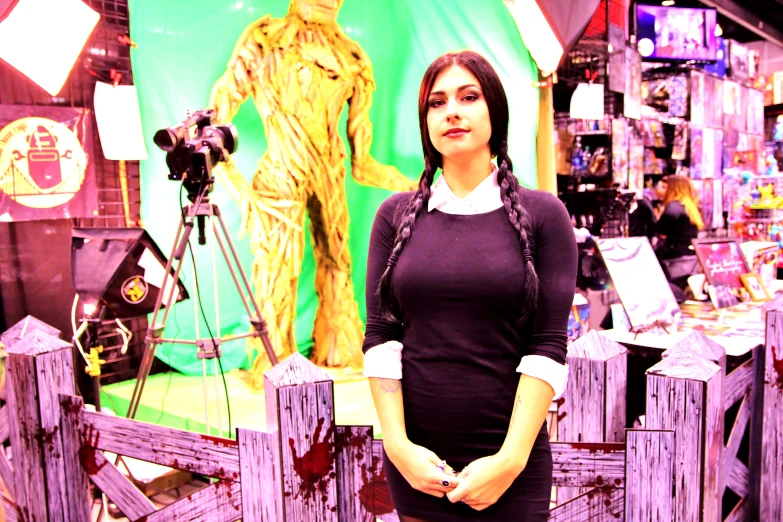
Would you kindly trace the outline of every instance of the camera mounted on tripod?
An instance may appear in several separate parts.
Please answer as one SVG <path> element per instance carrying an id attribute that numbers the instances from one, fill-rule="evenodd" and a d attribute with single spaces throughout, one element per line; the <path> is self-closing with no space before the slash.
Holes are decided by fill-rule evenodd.
<path id="1" fill-rule="evenodd" d="M 237 150 L 238 136 L 235 126 L 231 124 L 213 125 L 216 111 L 209 109 L 203 109 L 188 115 L 186 119 L 177 125 L 159 130 L 154 137 L 154 142 L 158 147 L 167 152 L 166 157 L 170 180 L 182 180 L 190 201 L 195 202 L 199 195 L 204 196 L 213 190 L 214 179 L 211 174 L 214 165 L 226 159 Z"/>

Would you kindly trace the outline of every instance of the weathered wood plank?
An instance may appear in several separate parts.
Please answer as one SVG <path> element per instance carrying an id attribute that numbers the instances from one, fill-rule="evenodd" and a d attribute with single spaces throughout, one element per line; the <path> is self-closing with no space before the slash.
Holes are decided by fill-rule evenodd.
<path id="1" fill-rule="evenodd" d="M 372 480 L 374 501 L 373 515 L 384 522 L 399 522 L 399 517 L 394 507 L 385 477 L 385 473 L 383 467 L 383 441 L 377 439 L 372 441 Z"/>
<path id="2" fill-rule="evenodd" d="M 10 438 L 10 430 L 8 414 L 9 409 L 7 405 L 0 407 L 0 445 Z"/>
<path id="3" fill-rule="evenodd" d="M 749 510 L 752 520 L 758 520 L 760 512 L 761 470 L 763 449 L 763 399 L 766 387 L 764 382 L 765 366 L 765 349 L 761 347 L 753 350 L 753 385 L 751 389 L 751 417 L 749 425 L 749 458 L 748 463 L 750 471 L 749 484 L 750 494 L 746 497 L 749 501 Z"/>
<path id="4" fill-rule="evenodd" d="M 315 519 L 326 522 L 337 521 L 337 481 L 335 475 L 335 437 L 333 381 L 284 387 L 277 390 L 280 412 L 281 461 L 285 522 L 309 522 Z"/>
<path id="5" fill-rule="evenodd" d="M 243 519 L 264 522 L 282 522 L 282 516 L 278 515 L 281 502 L 281 491 L 279 478 L 274 478 L 279 475 L 279 465 L 277 460 L 273 457 L 274 453 L 271 446 L 279 443 L 273 434 L 238 428 L 237 433 L 237 439 L 239 446 L 240 472 L 242 495 Z"/>
<path id="6" fill-rule="evenodd" d="M 205 487 L 173 503 L 146 517 L 145 522 L 232 522 L 242 517 L 241 483 L 222 480 L 211 485 Z"/>
<path id="7" fill-rule="evenodd" d="M 148 498 L 142 493 L 98 450 L 84 447 L 81 454 L 82 462 L 86 466 L 88 475 L 98 488 L 106 494 L 111 501 L 115 503 L 125 516 L 131 520 L 136 520 L 155 512 L 156 508 Z"/>
<path id="8" fill-rule="evenodd" d="M 674 507 L 675 511 L 675 520 L 700 520 L 700 493 L 702 478 L 702 459 L 699 452 L 703 433 L 702 427 L 704 422 L 703 409 L 705 391 L 703 383 L 685 380 L 674 379 L 648 374 L 647 378 L 648 386 L 646 409 L 646 427 L 650 429 L 665 430 L 672 430 L 676 431 L 674 457 L 675 487 Z"/>
<path id="9" fill-rule="evenodd" d="M 624 488 L 625 478 L 625 445 L 621 443 L 579 443 L 557 442 L 551 443 L 553 463 L 553 486 L 560 487 L 578 487 L 590 489 L 607 486 Z"/>
<path id="10" fill-rule="evenodd" d="M 748 498 L 743 498 L 738 503 L 724 521 L 725 522 L 751 522 L 754 520 L 751 512 L 751 503 Z"/>
<path id="11" fill-rule="evenodd" d="M 674 467 L 675 435 L 674 431 L 628 430 L 626 434 L 626 491 L 625 520 L 637 522 L 674 522 L 674 500 L 672 493 L 674 482 Z"/>
<path id="12" fill-rule="evenodd" d="M 372 448 L 373 426 L 337 426 L 336 430 L 337 472 L 339 510 L 338 515 L 340 520 L 349 520 L 359 522 L 373 522 L 374 518 L 373 511 L 374 500 L 372 476 Z"/>
<path id="13" fill-rule="evenodd" d="M 15 503 L 4 494 L 0 493 L 0 504 L 2 504 L 2 509 L 0 509 L 0 514 L 4 515 L 5 522 L 18 522 L 22 520 L 18 513 L 18 509 Z M 3 520 L 3 516 L 0 516 L 0 520 Z"/>
<path id="14" fill-rule="evenodd" d="M 601 441 L 605 442 L 623 442 L 625 439 L 626 417 L 627 371 L 627 352 L 623 351 L 622 353 L 606 361 L 606 376 L 605 435 Z"/>
<path id="15" fill-rule="evenodd" d="M 753 382 L 753 359 L 747 361 L 738 367 L 732 372 L 726 376 L 725 385 L 725 389 L 724 410 L 728 410 L 738 401 L 750 393 Z"/>
<path id="16" fill-rule="evenodd" d="M 625 490 L 621 488 L 603 487 L 590 490 L 566 503 L 556 506 L 550 513 L 549 522 L 616 522 L 623 517 L 625 496 Z"/>
<path id="17" fill-rule="evenodd" d="M 13 353 L 8 356 L 6 370 L 8 374 L 8 406 L 13 413 L 9 414 L 10 437 L 13 454 L 15 494 L 14 500 L 21 512 L 26 513 L 26 522 L 44 522 L 48 520 L 46 503 L 41 501 L 41 495 L 45 490 L 45 481 L 42 451 L 38 439 L 40 424 L 36 385 L 35 365 L 33 357 Z"/>
<path id="18" fill-rule="evenodd" d="M 64 467 L 62 457 L 63 452 L 60 428 L 60 412 L 59 393 L 72 395 L 76 393 L 75 389 L 72 356 L 72 349 L 60 349 L 37 355 L 35 361 L 41 427 L 39 437 L 39 442 L 42 446 L 46 485 L 46 493 L 50 522 L 69 522 L 71 518 L 67 501 Z"/>
<path id="19" fill-rule="evenodd" d="M 749 423 L 751 412 L 751 399 L 748 395 L 743 401 L 740 406 L 725 449 L 723 457 L 723 482 L 721 491 L 722 495 L 728 483 L 728 475 L 731 473 L 739 448 L 741 442 Z M 738 494 L 740 493 L 734 490 Z"/>
<path id="20" fill-rule="evenodd" d="M 770 311 L 767 315 L 764 375 L 763 416 L 761 463 L 761 483 L 759 520 L 783 520 L 783 472 L 780 467 L 783 462 L 783 432 L 780 428 L 783 424 L 783 311 Z"/>
<path id="21" fill-rule="evenodd" d="M 84 428 L 87 434 L 95 434 L 87 442 L 91 447 L 182 470 L 231 481 L 239 481 L 239 461 L 238 444 L 233 440 L 164 427 L 124 418 L 112 417 L 96 412 L 84 411 Z"/>
<path id="22" fill-rule="evenodd" d="M 5 447 L 4 449 L 0 443 L 0 480 L 5 486 L 12 498 L 15 498 L 14 488 L 13 469 L 5 454 Z"/>
<path id="23" fill-rule="evenodd" d="M 573 357 L 568 357 L 569 371 L 569 380 L 558 411 L 558 441 L 567 442 L 603 442 L 606 414 L 606 363 L 602 360 L 595 360 Z M 557 491 L 557 502 L 561 504 L 585 492 L 577 488 L 559 487 Z"/>
<path id="24" fill-rule="evenodd" d="M 68 509 L 73 522 L 91 522 L 91 499 L 89 493 L 89 480 L 86 472 L 83 468 L 80 461 L 80 452 L 82 445 L 83 415 L 83 401 L 81 397 L 60 395 L 61 415 L 61 427 L 63 446 L 63 460 L 66 483 Z"/>
<path id="25" fill-rule="evenodd" d="M 700 455 L 703 460 L 702 511 L 703 520 L 719 520 L 722 516 L 722 503 L 723 491 L 722 487 L 725 419 L 724 397 L 725 381 L 725 368 L 723 368 L 706 382 L 706 390 L 705 403 L 703 404 L 705 420 L 705 433 Z"/>
<path id="26" fill-rule="evenodd" d="M 748 487 L 749 483 L 749 469 L 739 459 L 733 458 L 726 470 L 727 474 L 726 479 L 726 486 L 733 490 L 739 497 L 745 497 L 749 491 Z"/>

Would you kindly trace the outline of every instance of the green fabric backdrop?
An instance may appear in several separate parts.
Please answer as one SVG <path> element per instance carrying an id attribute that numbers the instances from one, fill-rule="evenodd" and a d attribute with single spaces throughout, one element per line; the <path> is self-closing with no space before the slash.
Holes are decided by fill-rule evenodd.
<path id="1" fill-rule="evenodd" d="M 502 0 L 345 0 L 337 20 L 347 35 L 359 43 L 373 63 L 376 84 L 371 115 L 374 126 L 372 154 L 379 162 L 395 165 L 410 178 L 417 179 L 423 167 L 417 112 L 418 88 L 425 69 L 437 56 L 448 51 L 469 48 L 479 51 L 495 66 L 506 88 L 511 107 L 510 152 L 517 176 L 528 186 L 536 187 L 535 145 L 538 91 L 533 85 L 538 73 Z M 217 1 L 213 0 L 129 0 L 131 36 L 139 47 L 132 51 L 133 76 L 139 92 L 142 121 L 150 159 L 141 162 L 141 196 L 143 225 L 168 256 L 179 219 L 179 183 L 168 180 L 164 154 L 151 142 L 155 131 L 183 120 L 186 109 L 196 110 L 206 107 L 213 84 L 222 74 L 239 36 L 248 24 L 268 13 L 275 17 L 286 16 L 288 0 Z M 350 239 L 354 283 L 362 319 L 365 315 L 364 290 L 368 240 L 375 212 L 390 192 L 358 185 L 350 177 L 345 185 L 351 220 Z M 263 128 L 252 101 L 248 99 L 233 121 L 239 132 L 239 149 L 233 158 L 245 178 L 250 180 L 266 145 Z M 314 287 L 314 264 L 309 234 L 298 294 L 296 336 L 299 351 L 308 356 L 312 346 L 312 329 L 317 302 Z M 221 334 L 246 332 L 250 324 L 224 265 L 219 259 Z M 210 246 L 200 247 L 192 238 L 204 308 L 215 336 L 213 282 Z M 211 199 L 220 206 L 248 273 L 252 262 L 247 237 L 239 239 L 240 220 L 237 205 L 218 185 Z M 196 338 L 193 299 L 174 306 L 167 323 L 165 335 L 186 339 Z M 201 374 L 201 364 L 190 347 L 164 345 L 158 349 L 157 356 L 186 374 Z M 243 341 L 224 345 L 223 369 L 246 367 L 249 362 Z M 193 280 L 188 263 L 183 269 L 183 281 L 193 296 Z M 346 107 L 342 114 L 341 133 L 345 139 Z M 201 320 L 201 337 L 208 335 Z"/>

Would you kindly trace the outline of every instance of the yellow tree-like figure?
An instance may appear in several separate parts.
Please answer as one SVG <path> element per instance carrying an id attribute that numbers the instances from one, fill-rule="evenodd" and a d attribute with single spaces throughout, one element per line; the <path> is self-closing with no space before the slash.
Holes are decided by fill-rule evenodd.
<path id="1" fill-rule="evenodd" d="M 249 231 L 254 258 L 252 274 L 255 292 L 270 330 L 270 337 L 279 357 L 295 352 L 294 324 L 297 288 L 303 256 L 305 211 L 310 217 L 316 267 L 315 283 L 318 301 L 313 334 L 315 364 L 341 367 L 360 365 L 363 334 L 351 278 L 351 261 L 348 245 L 349 220 L 345 192 L 346 171 L 343 163 L 347 152 L 338 132 L 338 122 L 346 101 L 349 105 L 347 134 L 351 147 L 352 176 L 358 183 L 393 190 L 410 190 L 416 185 L 393 167 L 380 164 L 370 156 L 372 126 L 369 116 L 374 83 L 371 62 L 359 45 L 346 36 L 335 20 L 343 0 L 292 0 L 286 17 L 274 20 L 269 14 L 249 26 L 240 37 L 225 72 L 213 87 L 210 107 L 216 110 L 218 122 L 230 122 L 243 102 L 251 95 L 264 125 L 268 148 L 259 163 L 250 188 L 231 162 L 216 170 L 216 178 L 241 205 L 244 231 Z M 259 387 L 270 362 L 257 344 L 258 355 L 253 370 L 253 383 Z"/>

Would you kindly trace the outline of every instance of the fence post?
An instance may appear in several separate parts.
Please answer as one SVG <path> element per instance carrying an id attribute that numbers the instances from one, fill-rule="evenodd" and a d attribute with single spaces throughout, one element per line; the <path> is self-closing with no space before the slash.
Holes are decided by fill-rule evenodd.
<path id="1" fill-rule="evenodd" d="M 707 347 L 697 350 L 690 349 L 685 345 L 672 351 L 661 361 L 647 371 L 646 429 L 675 430 L 675 478 L 674 499 L 675 519 L 679 522 L 702 521 L 716 522 L 720 520 L 722 495 L 721 482 L 724 424 L 724 372 L 719 365 L 705 358 L 703 354 Z"/>
<path id="2" fill-rule="evenodd" d="M 266 404 L 266 428 L 277 440 L 273 457 L 280 464 L 276 491 L 281 491 L 283 496 L 277 520 L 289 522 L 309 522 L 315 520 L 326 522 L 338 522 L 336 465 L 333 381 L 328 375 L 300 354 L 295 353 L 268 371 L 264 377 L 264 384 Z"/>
<path id="3" fill-rule="evenodd" d="M 625 513 L 625 521 L 637 521 L 674 522 L 674 501 L 672 494 L 674 482 L 674 472 L 675 432 L 670 430 L 627 430 L 626 436 Z"/>
<path id="4" fill-rule="evenodd" d="M 625 347 L 608 339 L 597 331 L 591 331 L 568 346 L 567 360 L 569 367 L 569 380 L 563 397 L 558 401 L 557 422 L 558 442 L 623 442 L 626 423 L 627 351 Z M 587 491 L 577 488 L 558 488 L 558 503 L 563 503 Z"/>
<path id="5" fill-rule="evenodd" d="M 27 521 L 69 522 L 71 518 L 64 500 L 66 496 L 65 477 L 62 461 L 62 439 L 60 431 L 60 416 L 59 393 L 75 394 L 75 389 L 71 345 L 52 334 L 58 331 L 29 316 L 4 333 L 3 340 L 8 356 L 7 370 L 9 383 L 7 396 L 10 422 L 10 436 L 14 462 L 15 500 L 20 512 L 28 512 Z"/>
<path id="6" fill-rule="evenodd" d="M 761 432 L 761 472 L 759 502 L 759 520 L 783 520 L 783 497 L 780 492 L 783 487 L 783 432 L 780 428 L 783 422 L 783 312 L 775 310 L 767 313 L 765 348 L 763 352 L 764 361 L 763 400 L 763 416 Z M 754 385 L 762 386 L 761 382 L 756 381 Z"/>

